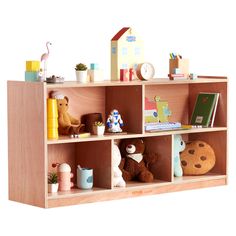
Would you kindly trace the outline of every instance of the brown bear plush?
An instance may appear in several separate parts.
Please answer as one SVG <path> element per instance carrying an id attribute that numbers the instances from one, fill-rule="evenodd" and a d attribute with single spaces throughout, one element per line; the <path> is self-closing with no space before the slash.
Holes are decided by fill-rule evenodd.
<path id="1" fill-rule="evenodd" d="M 152 182 L 154 178 L 153 174 L 149 171 L 148 167 L 155 163 L 157 160 L 157 156 L 155 155 L 148 155 L 144 154 L 145 149 L 145 145 L 142 139 L 126 139 L 122 140 L 119 146 L 120 146 L 121 156 L 122 154 L 122 160 L 120 166 L 119 166 L 122 172 L 122 175 L 125 181 L 136 180 L 143 182 Z"/>
<path id="2" fill-rule="evenodd" d="M 59 135 L 64 135 L 79 134 L 79 133 L 84 125 L 80 123 L 80 121 L 69 114 L 68 111 L 69 106 L 68 105 L 69 100 L 68 97 L 61 94 L 57 92 L 53 92 L 49 95 L 53 98 L 57 99 L 58 115 L 58 129 Z"/>

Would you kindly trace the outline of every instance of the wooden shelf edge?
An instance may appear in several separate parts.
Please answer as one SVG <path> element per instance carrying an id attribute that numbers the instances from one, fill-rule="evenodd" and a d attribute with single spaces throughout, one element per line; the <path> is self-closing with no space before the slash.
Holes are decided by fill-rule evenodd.
<path id="1" fill-rule="evenodd" d="M 151 184 L 145 187 L 127 188 L 122 188 L 110 190 L 104 190 L 98 191 L 93 194 L 79 194 L 81 195 L 75 194 L 74 196 L 57 198 L 47 198 L 47 208 L 72 205 L 78 204 L 89 203 L 94 202 L 112 200 L 116 200 L 124 198 L 137 197 L 141 196 L 172 192 L 187 190 L 218 186 L 224 185 L 228 184 L 227 183 L 226 177 L 218 178 L 216 175 L 215 178 L 193 182 L 182 182 L 182 184 L 173 184 L 167 181 L 166 184 Z"/>
<path id="2" fill-rule="evenodd" d="M 102 135 L 104 136 L 91 135 L 90 137 L 82 138 L 70 138 L 66 136 L 62 137 L 61 137 L 57 140 L 47 140 L 47 144 L 55 144 L 72 143 L 82 142 L 97 141 L 101 141 L 110 140 L 126 138 L 137 138 L 142 136 L 142 134 L 137 134 L 127 133 L 129 134 L 115 135 L 117 134 L 111 135 Z"/>
<path id="3" fill-rule="evenodd" d="M 190 79 L 182 80 L 169 80 L 169 78 L 154 78 L 148 81 L 132 80 L 134 81 L 114 81 L 106 80 L 99 82 L 92 82 L 82 83 L 75 81 L 66 81 L 63 83 L 55 84 L 45 83 L 45 86 L 49 89 L 61 88 L 82 87 L 89 87 L 110 86 L 120 86 L 149 85 L 157 85 L 168 84 L 166 85 L 175 84 L 185 84 L 206 83 L 213 83 L 226 82 L 228 81 L 226 76 L 198 76 L 198 79 L 194 80 L 188 80 Z"/>
<path id="4" fill-rule="evenodd" d="M 174 177 L 173 185 L 174 184 L 191 183 L 205 181 L 221 179 L 225 179 L 228 177 L 225 175 L 216 174 L 212 173 L 209 173 L 209 174 L 197 176 L 188 176 L 178 177 Z"/>
<path id="5" fill-rule="evenodd" d="M 112 189 L 99 188 L 95 188 L 88 190 L 84 190 L 78 189 L 76 188 L 66 192 L 60 192 L 52 194 L 48 194 L 48 199 L 56 199 L 67 198 L 83 196 L 94 195 L 102 193 L 102 194 L 106 194 L 110 192 L 126 192 L 132 190 L 141 191 L 145 189 L 153 188 L 171 185 L 177 184 L 190 183 L 195 183 L 205 181 L 222 179 L 226 179 L 226 175 L 212 174 L 213 173 L 205 175 L 199 176 L 191 176 L 175 177 L 173 182 L 164 181 L 160 180 L 154 180 L 154 182 L 150 183 L 144 183 L 133 181 L 128 182 L 126 187 L 122 188 L 123 187 L 115 187 Z"/>
<path id="6" fill-rule="evenodd" d="M 210 132 L 227 131 L 227 127 L 213 127 L 211 128 L 196 128 L 190 129 L 170 130 L 166 130 L 154 132 L 146 132 L 143 134 L 132 134 L 130 133 L 122 135 L 107 135 L 101 136 L 91 135 L 90 137 L 84 138 L 70 138 L 66 136 L 62 137 L 57 140 L 48 140 L 46 141 L 48 145 L 57 144 L 82 142 L 97 141 L 113 140 L 118 139 L 137 138 L 157 136 L 161 136 L 179 134 L 189 134 L 193 133 Z"/>
<path id="7" fill-rule="evenodd" d="M 223 131 L 227 131 L 227 127 L 210 127 L 208 128 L 199 128 L 185 129 L 171 130 L 167 130 L 152 132 L 147 132 L 143 135 L 147 137 L 150 136 L 156 136 L 178 134 L 186 134 L 208 132 L 214 132 Z"/>

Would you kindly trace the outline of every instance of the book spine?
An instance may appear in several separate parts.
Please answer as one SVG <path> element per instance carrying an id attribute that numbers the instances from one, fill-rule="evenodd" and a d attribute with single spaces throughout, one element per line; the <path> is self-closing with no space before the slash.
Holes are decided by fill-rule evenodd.
<path id="1" fill-rule="evenodd" d="M 219 97 L 219 93 L 217 93 L 215 101 L 214 108 L 212 116 L 211 123 L 210 127 L 213 127 L 216 113 L 218 103 Z"/>

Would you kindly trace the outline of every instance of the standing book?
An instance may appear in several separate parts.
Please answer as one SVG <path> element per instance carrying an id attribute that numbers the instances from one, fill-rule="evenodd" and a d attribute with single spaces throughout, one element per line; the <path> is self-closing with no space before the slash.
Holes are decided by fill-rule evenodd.
<path id="1" fill-rule="evenodd" d="M 194 109 L 192 115 L 190 124 L 193 125 L 200 125 L 204 127 L 208 127 L 209 125 L 213 126 L 213 124 L 216 112 L 216 107 L 218 102 L 219 94 L 220 93 L 205 93 L 201 92 L 203 93 L 199 93 L 196 101 Z M 211 125 L 210 123 L 211 121 Z"/>

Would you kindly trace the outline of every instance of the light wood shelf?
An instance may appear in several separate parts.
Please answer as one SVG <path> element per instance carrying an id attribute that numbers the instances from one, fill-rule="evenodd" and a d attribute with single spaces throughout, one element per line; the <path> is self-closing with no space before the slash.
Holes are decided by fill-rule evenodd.
<path id="1" fill-rule="evenodd" d="M 199 188 L 223 185 L 227 184 L 227 87 L 228 81 L 226 77 L 202 76 L 196 80 L 187 80 L 171 81 L 167 78 L 144 81 L 119 82 L 109 81 L 82 84 L 75 81 L 67 82 L 60 84 L 52 84 L 12 81 L 8 81 L 8 133 L 9 155 L 9 199 L 15 201 L 45 208 L 62 206 L 132 197 Z M 105 135 L 100 137 L 95 135 L 85 138 L 71 138 L 64 135 L 57 140 L 47 140 L 47 124 L 46 101 L 51 90 L 58 90 L 69 97 L 70 113 L 79 116 L 93 112 L 100 112 L 105 120 L 111 109 L 115 108 L 119 110 L 125 123 L 124 130 L 128 134 L 116 135 Z M 153 132 L 144 132 L 144 97 L 151 99 L 158 94 L 163 99 L 168 101 L 172 114 L 170 121 L 178 121 L 184 124 L 188 123 L 194 106 L 196 95 L 200 92 L 219 92 L 220 96 L 215 121 L 215 127 L 172 130 Z M 113 188 L 112 183 L 112 145 L 114 141 L 129 138 L 143 138 L 147 149 L 158 154 L 159 158 L 158 165 L 152 169 L 155 179 L 153 183 L 128 182 L 126 188 Z M 216 154 L 216 164 L 209 174 L 201 176 L 186 176 L 179 178 L 173 177 L 172 147 L 173 135 L 181 134 L 185 141 L 200 140 L 208 142 L 213 148 Z M 59 192 L 55 194 L 47 194 L 47 173 L 52 171 L 52 162 L 67 162 L 71 167 L 75 176 L 77 164 L 94 168 L 94 187 L 90 190 L 81 190 L 75 187 L 67 192 Z M 76 177 L 71 180 L 76 184 Z"/>
<path id="2" fill-rule="evenodd" d="M 117 192 L 123 192 L 129 190 L 141 190 L 145 188 L 155 187 L 159 187 L 169 185 L 176 184 L 189 183 L 193 183 L 201 181 L 215 180 L 222 179 L 226 179 L 226 175 L 222 175 L 210 173 L 207 173 L 209 174 L 198 176 L 191 176 L 175 177 L 173 182 L 164 181 L 155 179 L 152 183 L 143 183 L 136 181 L 131 181 L 127 182 L 127 184 L 125 188 L 115 187 L 111 189 L 97 188 L 95 188 L 87 190 L 83 190 L 76 188 L 74 188 L 69 191 L 64 192 L 52 193 L 48 194 L 48 199 L 55 199 L 73 197 L 82 195 L 87 195 L 94 194 L 98 192 L 106 194 L 106 192 L 113 192 L 114 194 Z"/>
<path id="3" fill-rule="evenodd" d="M 113 81 L 107 80 L 100 82 L 96 82 L 82 83 L 75 81 L 67 81 L 61 84 L 55 84 L 45 83 L 46 87 L 49 89 L 63 88 L 84 87 L 93 87 L 114 86 L 123 86 L 144 85 L 157 85 L 184 84 L 188 84 L 209 83 L 218 83 L 227 82 L 227 77 L 222 77 L 216 78 L 218 77 L 213 77 L 213 78 L 205 76 L 206 77 L 199 78 L 195 80 L 169 80 L 169 78 L 155 78 L 148 81 L 142 81 L 138 80 L 130 81 Z"/>
<path id="4" fill-rule="evenodd" d="M 91 190 L 85 190 L 73 189 L 67 192 L 61 192 L 54 194 L 49 194 L 48 198 L 48 203 L 47 207 L 54 207 L 86 203 L 97 201 L 101 201 L 114 200 L 131 197 L 136 197 L 177 191 L 188 190 L 198 188 L 213 187 L 227 184 L 227 179 L 226 175 L 209 174 L 202 176 L 187 176 L 180 178 L 175 178 L 175 182 L 170 182 L 157 180 L 152 183 L 141 183 L 133 181 L 127 183 L 127 186 L 124 188 L 118 188 L 118 187 L 111 189 L 94 188 Z"/>
<path id="5" fill-rule="evenodd" d="M 202 181 L 214 180 L 221 179 L 226 179 L 227 176 L 225 175 L 221 175 L 214 173 L 208 173 L 208 174 L 197 176 L 189 176 L 175 177 L 174 180 L 174 184 L 190 183 Z"/>
<path id="6" fill-rule="evenodd" d="M 95 135 L 91 135 L 90 137 L 80 138 L 71 138 L 67 136 L 62 136 L 58 138 L 60 139 L 54 140 L 47 140 L 47 144 L 58 144 L 67 143 L 86 142 L 93 141 L 112 140 L 121 139 L 146 137 L 159 136 L 171 135 L 178 134 L 186 134 L 195 133 L 208 132 L 227 131 L 227 127 L 214 127 L 210 128 L 199 128 L 185 129 L 171 130 L 167 130 L 152 132 L 147 132 L 139 134 L 132 134 L 130 133 L 122 135 L 115 135 L 117 134 L 112 135 L 108 134 L 108 135 L 99 136 Z"/>

